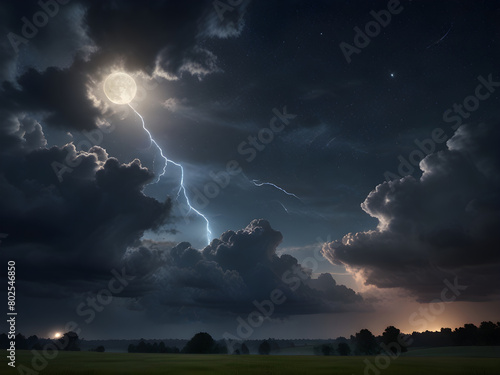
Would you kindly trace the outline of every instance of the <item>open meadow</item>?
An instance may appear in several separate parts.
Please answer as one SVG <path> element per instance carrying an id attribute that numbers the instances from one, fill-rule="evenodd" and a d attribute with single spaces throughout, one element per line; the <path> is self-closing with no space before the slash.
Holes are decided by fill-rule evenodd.
<path id="1" fill-rule="evenodd" d="M 155 375 L 165 374 L 186 375 L 204 374 L 225 375 L 324 375 L 341 374 L 350 375 L 354 374 L 415 375 L 427 374 L 438 375 L 500 375 L 500 358 L 490 358 L 455 356 L 439 357 L 435 356 L 417 357 L 406 356 L 391 360 L 388 367 L 379 371 L 376 367 L 366 370 L 366 360 L 373 364 L 376 357 L 351 356 L 347 357 L 333 356 L 294 356 L 272 355 L 268 356 L 252 355 L 241 356 L 231 355 L 149 354 L 75 352 L 61 352 L 53 360 L 48 360 L 47 365 L 39 374 L 46 375 L 132 375 L 140 374 Z M 38 372 L 30 372 L 26 369 L 32 369 L 31 363 L 33 356 L 29 351 L 17 351 L 17 371 L 8 367 L 4 355 L 1 361 L 0 374 L 27 374 L 34 375 Z M 21 365 L 26 366 L 25 371 L 19 371 Z"/>

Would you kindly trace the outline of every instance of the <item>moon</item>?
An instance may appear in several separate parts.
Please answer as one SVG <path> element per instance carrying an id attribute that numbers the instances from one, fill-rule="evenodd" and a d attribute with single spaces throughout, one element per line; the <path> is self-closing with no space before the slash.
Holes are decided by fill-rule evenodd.
<path id="1" fill-rule="evenodd" d="M 116 104 L 127 104 L 131 102 L 134 98 L 136 94 L 137 90 L 137 86 L 133 78 L 129 75 L 125 73 L 121 72 L 116 72 L 118 73 L 113 73 L 106 78 L 103 86 L 105 95 L 107 96 L 110 101 Z"/>
<path id="2" fill-rule="evenodd" d="M 59 338 L 63 335 L 59 332 L 56 332 L 54 336 L 56 337 L 54 338 Z"/>

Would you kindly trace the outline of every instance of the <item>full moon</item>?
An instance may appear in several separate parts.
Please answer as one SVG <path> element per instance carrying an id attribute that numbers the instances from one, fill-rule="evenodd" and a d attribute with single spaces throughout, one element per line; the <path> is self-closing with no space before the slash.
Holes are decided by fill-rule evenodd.
<path id="1" fill-rule="evenodd" d="M 59 338 L 63 335 L 59 332 L 56 332 L 54 336 L 56 337 L 54 338 Z"/>
<path id="2" fill-rule="evenodd" d="M 127 104 L 131 102 L 134 98 L 137 91 L 137 87 L 135 82 L 133 78 L 129 75 L 125 73 L 121 72 L 117 72 L 110 75 L 105 79 L 104 84 L 104 92 L 110 101 L 116 104 Z"/>

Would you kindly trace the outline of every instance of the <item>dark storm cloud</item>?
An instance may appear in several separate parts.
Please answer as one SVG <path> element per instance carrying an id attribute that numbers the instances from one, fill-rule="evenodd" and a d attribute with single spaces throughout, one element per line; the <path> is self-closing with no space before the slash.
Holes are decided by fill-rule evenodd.
<path id="1" fill-rule="evenodd" d="M 127 247 L 135 244 L 146 230 L 156 229 L 167 220 L 171 201 L 162 203 L 141 193 L 144 186 L 153 179 L 153 174 L 137 160 L 125 165 L 110 157 L 103 148 L 95 146 L 87 152 L 76 150 L 73 144 L 45 149 L 47 143 L 40 123 L 65 130 L 90 130 L 102 122 L 102 110 L 96 107 L 88 91 L 93 77 L 98 76 L 104 66 L 122 66 L 134 70 L 141 70 L 151 74 L 158 63 L 157 73 L 177 77 L 185 72 L 200 77 L 218 70 L 215 55 L 206 48 L 199 45 L 200 38 L 238 36 L 243 22 L 237 22 L 232 33 L 229 25 L 222 24 L 221 36 L 212 16 L 213 6 L 211 2 L 188 3 L 173 1 L 151 3 L 147 10 L 138 2 L 76 1 L 68 5 L 60 5 L 45 25 L 28 38 L 23 32 L 24 16 L 29 20 L 41 10 L 38 2 L 30 2 L 2 4 L 2 49 L 0 67 L 4 81 L 0 90 L 0 141 L 2 156 L 0 167 L 2 194 L 0 198 L 0 220 L 2 233 L 8 233 L 10 239 L 2 243 L 2 257 L 22 257 L 26 262 L 24 269 L 26 282 L 38 280 L 41 286 L 55 280 L 72 281 L 72 287 L 63 289 L 70 292 L 84 289 L 96 279 L 107 277 L 111 268 L 119 266 Z M 71 172 L 65 173 L 63 181 L 58 181 L 53 164 L 71 166 Z M 13 33 L 29 40 L 13 47 Z M 241 19 L 244 6 L 232 11 L 236 19 Z M 33 288 L 26 288 L 26 293 L 33 292 Z"/>
<path id="2" fill-rule="evenodd" d="M 325 245 L 323 252 L 334 264 L 343 264 L 361 273 L 368 283 L 383 288 L 401 287 L 415 294 L 420 301 L 436 298 L 443 287 L 443 280 L 458 277 L 459 283 L 469 287 L 462 297 L 467 300 L 488 300 L 498 298 L 500 287 L 498 269 L 500 262 L 497 233 L 500 223 L 500 155 L 497 142 L 500 134 L 498 126 L 464 125 L 458 129 L 454 136 L 447 142 L 447 149 L 430 155 L 421 162 L 422 177 L 418 178 L 408 177 L 379 185 L 368 196 L 362 205 L 363 210 L 380 221 L 377 230 L 346 235 L 342 240 Z"/>
<path id="3" fill-rule="evenodd" d="M 17 82 L 21 89 L 17 89 L 7 82 L 0 93 L 3 102 L 0 106 L 6 110 L 20 108 L 25 111 L 40 112 L 44 118 L 44 123 L 63 129 L 89 130 L 94 129 L 101 113 L 92 103 L 87 94 L 88 76 L 79 68 L 83 62 L 79 61 L 71 70 L 66 69 L 50 68 L 41 73 L 35 70 L 31 69 L 20 77 Z"/>
<path id="4" fill-rule="evenodd" d="M 86 34 L 86 28 L 84 22 L 85 6 L 75 1 L 64 4 L 59 4 L 54 1 L 24 1 L 22 2 L 5 2 L 1 4 L 0 21 L 0 80 L 8 79 L 14 81 L 17 75 L 22 74 L 26 68 L 30 66 L 41 72 L 50 66 L 57 67 L 69 67 L 76 55 L 86 59 L 95 48 Z"/>
<path id="5" fill-rule="evenodd" d="M 237 36 L 242 27 L 242 21 L 228 25 L 213 21 L 215 11 L 212 3 L 207 1 L 187 2 L 170 1 L 149 3 L 147 10 L 141 3 L 134 1 L 116 3 L 112 1 L 76 1 L 67 5 L 58 5 L 54 16 L 49 16 L 46 25 L 35 30 L 29 39 L 24 35 L 26 19 L 31 22 L 34 15 L 42 11 L 37 2 L 30 2 L 2 4 L 2 17 L 9 21 L 0 26 L 2 34 L 0 68 L 1 79 L 10 79 L 12 83 L 4 83 L 0 92 L 1 108 L 13 112 L 19 110 L 37 112 L 43 117 L 46 124 L 65 129 L 88 130 L 95 128 L 102 114 L 89 97 L 89 86 L 94 79 L 102 80 L 102 71 L 109 71 L 112 66 L 121 67 L 133 72 L 140 71 L 170 79 L 178 79 L 184 72 L 200 78 L 221 70 L 217 65 L 217 56 L 203 45 L 203 39 Z M 230 13 L 238 19 L 242 19 L 245 5 L 233 9 Z M 22 43 L 13 45 L 14 34 L 24 38 Z M 230 34 L 231 27 L 236 29 Z"/>
<path id="6" fill-rule="evenodd" d="M 0 110 L 0 147 L 3 152 L 11 151 L 13 152 L 17 152 L 21 150 L 28 151 L 32 151 L 42 147 L 45 147 L 47 143 L 41 125 L 34 119 L 23 113 L 16 115 L 4 110 Z"/>
<path id="7" fill-rule="evenodd" d="M 162 319 L 196 313 L 201 317 L 248 313 L 254 309 L 252 301 L 268 299 L 272 289 L 279 288 L 286 296 L 288 301 L 277 310 L 277 315 L 303 314 L 352 310 L 359 310 L 363 304 L 362 298 L 352 290 L 336 283 L 330 274 L 323 274 L 316 280 L 311 279 L 310 270 L 303 268 L 294 257 L 287 254 L 277 256 L 276 250 L 282 239 L 281 233 L 274 230 L 266 220 L 254 220 L 244 229 L 236 231 L 227 231 L 201 251 L 192 248 L 189 243 L 181 243 L 173 248 L 149 241 L 134 249 L 129 249 L 125 258 L 129 272 L 140 276 L 126 293 L 128 297 L 137 297 L 134 308 L 146 308 L 155 319 Z"/>
<path id="8" fill-rule="evenodd" d="M 112 268 L 120 266 L 122 257 L 128 246 L 135 244 L 146 230 L 159 228 L 166 220 L 170 211 L 170 200 L 163 203 L 142 194 L 142 188 L 153 179 L 153 174 L 141 165 L 139 159 L 127 164 L 120 164 L 115 158 L 109 158 L 105 150 L 96 146 L 85 152 L 78 152 L 71 143 L 63 147 L 41 148 L 45 141 L 39 124 L 28 118 L 17 119 L 19 131 L 9 133 L 8 137 L 0 136 L 4 143 L 10 143 L 9 153 L 1 151 L 0 178 L 0 232 L 8 234 L 8 239 L 2 242 L 2 259 L 22 260 L 21 282 L 38 283 L 37 293 L 44 289 L 49 292 L 51 282 L 68 283 L 68 287 L 55 288 L 71 293 L 86 290 L 92 281 L 109 278 L 109 273 Z M 72 171 L 65 173 L 63 181 L 59 181 L 53 169 L 53 162 L 72 165 Z M 30 294 L 35 291 L 30 287 L 25 287 L 22 292 Z"/>
<path id="9" fill-rule="evenodd" d="M 231 24 L 215 21 L 216 14 L 212 1 L 202 1 L 184 2 L 174 1 L 150 2 L 146 8 L 140 2 L 126 1 L 118 3 L 111 1 L 100 1 L 84 2 L 88 7 L 86 19 L 89 30 L 89 35 L 107 58 L 123 58 L 125 68 L 132 70 L 142 70 L 151 74 L 158 68 L 157 73 L 164 78 L 177 79 L 184 71 L 200 77 L 218 70 L 213 53 L 200 45 L 203 38 L 211 37 L 222 38 L 239 35 L 243 26 L 242 18 L 246 5 L 234 7 L 229 13 L 239 21 Z"/>
<path id="10" fill-rule="evenodd" d="M 44 118 L 43 123 L 67 129 L 94 129 L 98 113 L 87 98 L 86 89 L 88 78 L 79 63 L 72 71 L 66 69 L 74 63 L 74 58 L 86 60 L 93 49 L 91 41 L 87 38 L 83 21 L 84 7 L 76 2 L 65 5 L 55 4 L 48 13 L 35 1 L 1 3 L 0 17 L 3 21 L 0 27 L 1 38 L 0 45 L 0 77 L 3 82 L 0 92 L 0 107 L 2 114 L 0 121 L 4 122 L 11 118 L 37 113 L 39 118 Z M 36 22 L 39 26 L 33 24 L 35 15 L 44 13 L 45 22 Z"/>
<path id="11" fill-rule="evenodd" d="M 144 196 L 140 190 L 154 177 L 137 160 L 125 165 L 107 155 L 133 160 L 136 151 L 120 142 L 119 130 L 97 147 L 81 153 L 72 144 L 46 149 L 47 139 L 62 130 L 91 130 L 107 119 L 112 122 L 112 107 L 95 103 L 97 88 L 102 96 L 102 79 L 114 69 L 125 69 L 140 79 L 157 78 L 157 90 L 140 104 L 149 128 L 171 159 L 185 163 L 190 188 L 235 158 L 249 177 L 272 181 L 299 195 L 307 205 L 307 217 L 290 207 L 286 214 L 276 200 L 277 214 L 269 203 L 269 191 L 281 199 L 280 191 L 233 183 L 206 208 L 214 233 L 241 227 L 254 217 L 276 217 L 289 242 L 302 244 L 326 233 L 346 233 L 350 225 L 361 231 L 375 220 L 359 210 L 359 203 L 412 142 L 400 142 L 413 131 L 424 133 L 442 118 L 443 110 L 472 92 L 478 75 L 497 70 L 498 42 L 490 38 L 499 30 L 489 3 L 469 1 L 457 8 L 441 2 L 411 2 L 348 66 L 337 44 L 352 41 L 353 27 L 367 24 L 372 9 L 383 9 L 388 3 L 281 1 L 240 2 L 221 16 L 214 7 L 215 1 L 70 1 L 16 54 L 6 37 L 9 32 L 20 33 L 23 15 L 29 18 L 40 9 L 37 1 L 3 2 L 0 6 L 0 80 L 5 80 L 0 89 L 0 232 L 10 234 L 2 243 L 2 258 L 22 259 L 20 273 L 23 294 L 58 297 L 105 288 L 110 269 L 126 266 L 129 274 L 138 276 L 121 294 L 131 299 L 130 309 L 147 309 L 158 321 L 186 315 L 187 310 L 193 319 L 253 311 L 252 300 L 268 299 L 273 287 L 286 291 L 287 301 L 276 313 L 281 315 L 356 310 L 364 303 L 359 296 L 324 273 L 317 280 L 290 255 L 275 253 L 282 236 L 263 220 L 254 222 L 243 230 L 226 232 L 201 252 L 185 242 L 177 245 L 140 240 L 144 231 L 157 228 L 167 219 L 169 204 Z M 445 277 L 460 276 L 459 282 L 474 285 L 468 298 L 488 298 L 497 283 L 498 260 L 491 252 L 498 216 L 496 161 L 486 152 L 485 139 L 469 141 L 466 127 L 449 144 L 453 150 L 426 158 L 428 179 L 408 179 L 380 185 L 367 199 L 365 210 L 388 225 L 386 230 L 354 234 L 349 245 L 332 245 L 325 251 L 339 263 L 363 271 L 369 282 L 382 287 L 402 286 L 423 298 L 435 298 Z M 298 117 L 248 164 L 236 150 L 239 144 L 269 125 L 273 108 L 285 107 Z M 54 161 L 67 165 L 67 160 L 78 165 L 59 182 L 51 166 Z M 447 30 L 451 21 L 455 25 L 443 44 L 427 50 L 426 46 Z M 481 103 L 481 111 L 499 111 L 495 99 Z M 166 179 L 155 187 L 156 198 L 164 200 Z M 472 165 L 465 154 L 477 159 Z"/>

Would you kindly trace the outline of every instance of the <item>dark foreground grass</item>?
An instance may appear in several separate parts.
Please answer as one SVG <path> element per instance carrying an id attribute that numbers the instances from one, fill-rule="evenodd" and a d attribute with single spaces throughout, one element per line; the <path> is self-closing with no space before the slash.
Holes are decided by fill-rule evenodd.
<path id="1" fill-rule="evenodd" d="M 500 346 L 452 346 L 450 347 L 424 348 L 419 348 L 414 350 L 410 349 L 410 351 L 404 354 L 404 356 L 421 357 L 447 357 L 451 356 L 456 357 L 458 356 L 463 357 L 481 357 L 500 358 Z M 500 368 L 499 373 L 500 375 Z"/>
<path id="2" fill-rule="evenodd" d="M 55 359 L 48 360 L 46 368 L 38 373 L 45 375 L 131 375 L 139 374 L 154 375 L 166 374 L 185 375 L 207 374 L 222 375 L 327 375 L 339 374 L 352 375 L 365 374 L 365 359 L 374 364 L 375 357 L 352 357 L 292 356 L 271 356 L 199 355 L 145 354 L 76 352 L 60 352 Z M 500 358 L 430 357 L 401 357 L 391 361 L 388 367 L 379 373 L 386 375 L 496 375 L 500 375 Z M 6 356 L 2 356 L 0 363 L 0 374 L 18 374 L 35 375 L 39 372 L 19 371 L 21 364 L 32 370 L 32 353 L 25 351 L 18 351 L 16 360 L 17 370 L 7 366 Z M 370 370 L 366 374 L 377 375 L 376 371 Z"/>

